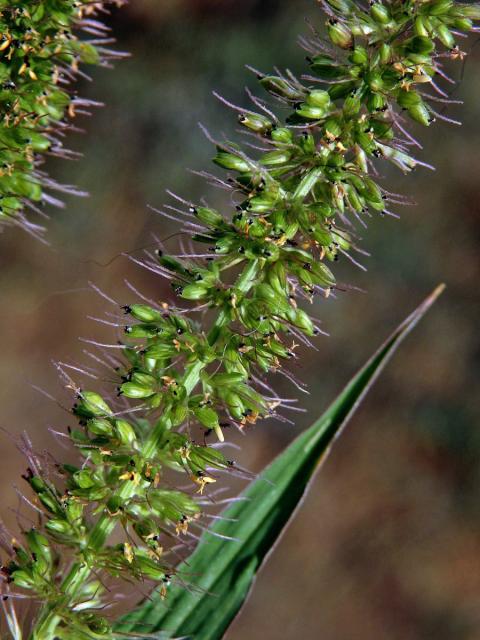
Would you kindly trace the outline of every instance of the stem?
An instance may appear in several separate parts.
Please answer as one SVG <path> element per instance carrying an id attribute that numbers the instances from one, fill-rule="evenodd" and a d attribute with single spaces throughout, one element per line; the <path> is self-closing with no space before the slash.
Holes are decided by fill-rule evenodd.
<path id="1" fill-rule="evenodd" d="M 84 562 L 77 561 L 72 566 L 70 571 L 61 586 L 62 598 L 43 607 L 41 611 L 36 625 L 31 634 L 31 640 L 55 640 L 57 627 L 62 619 L 58 612 L 67 606 L 69 601 L 73 600 L 82 586 L 89 580 L 92 568 Z M 88 549 L 95 552 L 100 550 L 117 525 L 117 520 L 107 513 L 103 513 L 90 533 L 88 545 Z M 147 459 L 153 456 L 157 448 L 158 441 L 166 428 L 170 428 L 170 406 L 165 406 L 163 414 L 150 435 L 146 440 L 141 450 L 142 457 Z M 263 261 L 255 260 L 248 263 L 235 284 L 235 288 L 242 293 L 247 293 L 253 285 L 262 266 Z M 207 365 L 201 362 L 197 362 L 186 369 L 182 384 L 189 395 L 199 382 L 201 372 Z M 230 316 L 227 310 L 222 309 L 209 333 L 208 338 L 211 345 L 215 343 L 221 334 L 221 329 L 230 321 Z M 135 487 L 132 482 L 125 481 L 116 495 L 126 502 L 135 492 Z"/>

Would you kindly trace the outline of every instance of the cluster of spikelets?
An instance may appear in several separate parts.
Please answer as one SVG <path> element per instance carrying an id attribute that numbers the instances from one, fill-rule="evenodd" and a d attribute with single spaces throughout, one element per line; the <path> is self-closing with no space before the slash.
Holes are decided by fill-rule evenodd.
<path id="1" fill-rule="evenodd" d="M 443 0 L 394 0 L 367 4 L 345 0 L 325 0 L 328 40 L 314 32 L 302 42 L 308 52 L 309 76 L 257 74 L 262 87 L 290 113 L 285 123 L 280 122 L 265 100 L 251 95 L 254 110 L 239 109 L 239 121 L 248 137 L 243 149 L 233 142 L 217 143 L 216 164 L 230 172 L 225 180 L 206 173 L 207 180 L 230 191 L 237 204 L 231 215 L 179 199 L 175 206 L 166 206 L 165 216 L 175 216 L 202 251 L 169 257 L 161 251 L 147 255 L 141 265 L 171 281 L 174 303 L 143 301 L 117 309 L 123 345 L 94 358 L 120 379 L 117 396 L 82 390 L 64 373 L 77 398 L 73 411 L 80 424 L 67 432 L 81 459 L 78 465 L 53 463 L 26 448 L 30 466 L 24 478 L 34 491 L 34 508 L 41 513 L 38 528 L 25 531 L 20 542 L 3 535 L 5 595 L 15 587 L 43 602 L 31 636 L 37 640 L 113 637 L 110 625 L 100 613 L 101 574 L 158 582 L 163 594 L 174 572 L 166 547 L 197 538 L 195 532 L 203 527 L 202 511 L 215 494 L 214 484 L 222 471 L 240 471 L 234 462 L 225 458 L 218 446 L 205 444 L 210 434 L 222 443 L 227 425 L 244 430 L 262 418 L 281 417 L 292 401 L 278 397 L 265 378 L 268 373 L 282 374 L 299 385 L 288 365 L 295 360 L 295 348 L 320 332 L 317 322 L 302 307 L 316 296 L 328 296 L 335 288 L 335 278 L 327 264 L 357 249 L 354 228 L 376 214 L 389 213 L 389 205 L 403 200 L 378 185 L 376 164 L 386 159 L 408 172 L 420 163 L 410 153 L 419 143 L 405 128 L 408 117 L 428 127 L 450 100 L 439 82 L 449 79 L 442 62 L 464 58 L 457 42 L 462 33 L 475 30 L 473 22 L 480 19 L 480 7 Z M 186 474 L 196 491 L 175 489 L 175 474 Z M 4 603 L 11 629 L 17 624 L 10 598 Z M 123 531 L 121 540 L 113 543 L 110 536 L 117 527 Z M 213 309 L 219 312 L 207 328 Z"/>
<path id="2" fill-rule="evenodd" d="M 21 226 L 37 236 L 43 229 L 25 216 L 28 210 L 45 215 L 39 208 L 43 203 L 62 204 L 49 192 L 54 191 L 77 192 L 73 188 L 59 185 L 41 170 L 42 158 L 45 154 L 67 158 L 75 157 L 74 153 L 64 147 L 63 140 L 66 131 L 73 128 L 71 122 L 75 115 L 83 112 L 95 103 L 76 96 L 72 91 L 72 83 L 81 72 L 78 67 L 82 64 L 105 65 L 119 54 L 109 49 L 110 40 L 105 26 L 96 17 L 112 0 L 93 2 L 89 0 L 37 0 L 33 2 L 22 0 L 0 0 L 0 223 L 13 223 Z M 86 33 L 87 39 L 77 37 L 80 32 Z"/>

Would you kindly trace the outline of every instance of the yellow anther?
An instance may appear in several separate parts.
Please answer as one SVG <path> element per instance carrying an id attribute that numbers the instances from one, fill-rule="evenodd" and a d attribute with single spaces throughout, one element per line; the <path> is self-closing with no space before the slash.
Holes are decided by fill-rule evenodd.
<path id="1" fill-rule="evenodd" d="M 3 37 L 5 37 L 5 41 L 0 45 L 0 51 L 3 51 L 7 49 L 10 45 L 12 41 L 12 38 L 10 34 L 8 34 Z"/>
<path id="2" fill-rule="evenodd" d="M 216 479 L 212 478 L 212 477 L 203 474 L 199 475 L 191 475 L 191 478 L 193 482 L 199 486 L 199 488 L 197 492 L 198 493 L 202 495 L 205 487 L 206 485 L 211 484 L 216 482 Z"/>
<path id="3" fill-rule="evenodd" d="M 460 50 L 458 46 L 456 46 L 451 50 L 450 54 L 450 58 L 453 60 L 458 60 L 456 59 L 462 60 L 467 56 L 466 52 Z"/>
<path id="4" fill-rule="evenodd" d="M 128 480 L 133 482 L 136 487 L 140 482 L 140 478 L 139 474 L 133 471 L 128 471 L 118 477 L 121 480 Z"/>
<path id="5" fill-rule="evenodd" d="M 176 534 L 179 535 L 186 535 L 188 531 L 188 525 L 190 520 L 191 519 L 186 516 L 182 516 L 182 518 L 177 522 L 176 527 Z"/>
<path id="6" fill-rule="evenodd" d="M 128 542 L 124 542 L 124 555 L 128 563 L 132 563 L 134 559 L 134 553 L 132 545 Z"/>

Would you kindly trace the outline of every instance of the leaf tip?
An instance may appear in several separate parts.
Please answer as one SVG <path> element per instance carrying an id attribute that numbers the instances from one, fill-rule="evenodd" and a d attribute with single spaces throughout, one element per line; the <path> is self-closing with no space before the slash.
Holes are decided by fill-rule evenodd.
<path id="1" fill-rule="evenodd" d="M 433 305 L 446 289 L 446 283 L 440 283 L 425 300 L 423 304 L 425 310 L 429 309 Z"/>
<path id="2" fill-rule="evenodd" d="M 431 295 L 432 300 L 434 301 L 443 293 L 446 288 L 446 284 L 444 283 L 440 283 L 434 290 Z"/>

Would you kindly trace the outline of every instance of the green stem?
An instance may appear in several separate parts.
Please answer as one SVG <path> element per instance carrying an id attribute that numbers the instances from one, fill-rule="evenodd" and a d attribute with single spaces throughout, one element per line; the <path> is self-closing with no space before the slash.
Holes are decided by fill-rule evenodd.
<path id="1" fill-rule="evenodd" d="M 61 621 L 60 610 L 68 606 L 69 601 L 73 600 L 81 587 L 89 580 L 92 568 L 84 562 L 75 562 L 61 586 L 63 597 L 55 602 L 47 605 L 41 610 L 39 618 L 31 636 L 31 640 L 55 640 L 57 626 Z M 100 550 L 117 525 L 117 520 L 107 513 L 103 513 L 90 533 L 88 547 L 92 551 Z M 147 459 L 152 457 L 157 449 L 158 441 L 166 428 L 170 428 L 170 414 L 171 406 L 165 406 L 163 414 L 150 435 L 146 440 L 140 452 L 143 458 Z M 235 285 L 235 289 L 242 293 L 247 293 L 255 282 L 263 261 L 255 260 L 247 265 L 240 275 Z M 182 384 L 190 395 L 199 382 L 201 372 L 207 365 L 202 362 L 198 361 L 186 369 Z M 207 338 L 212 346 L 217 341 L 222 329 L 230 320 L 230 313 L 222 308 Z M 135 487 L 132 482 L 125 481 L 116 495 L 126 502 L 135 493 Z"/>

